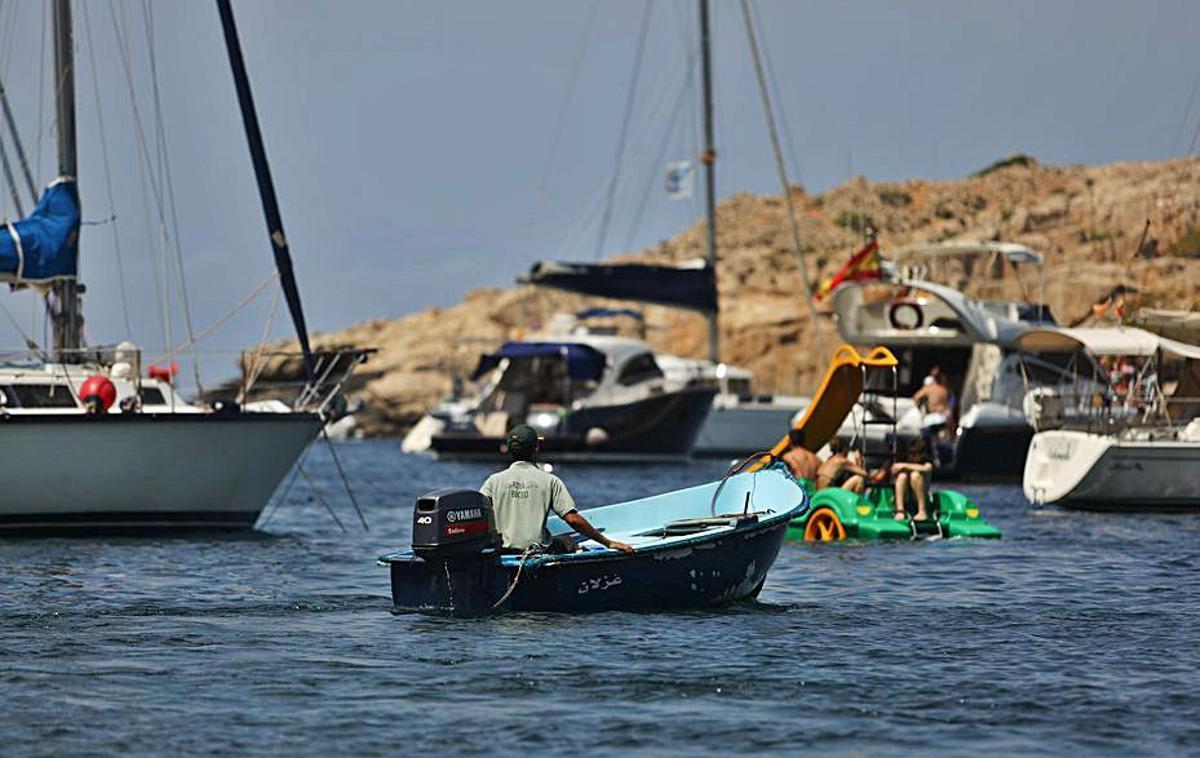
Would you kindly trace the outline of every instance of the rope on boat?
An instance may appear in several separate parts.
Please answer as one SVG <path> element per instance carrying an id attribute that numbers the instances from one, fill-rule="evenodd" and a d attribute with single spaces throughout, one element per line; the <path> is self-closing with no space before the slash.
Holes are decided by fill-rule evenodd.
<path id="1" fill-rule="evenodd" d="M 499 608 L 511 595 L 515 590 L 521 577 L 526 560 L 537 551 L 540 545 L 535 544 L 530 546 L 521 554 L 518 565 L 518 569 L 512 581 L 503 595 L 492 605 L 492 610 Z"/>
<path id="2" fill-rule="evenodd" d="M 321 428 L 321 434 L 326 444 L 344 488 L 365 532 L 370 530 L 368 524 L 337 453 L 334 445 L 327 431 L 327 427 L 323 424 Z"/>
<path id="3" fill-rule="evenodd" d="M 310 474 L 301 467 L 299 467 L 300 474 L 304 477 L 318 500 L 331 516 L 344 534 L 347 531 L 343 523 L 327 500 L 325 498 L 313 479 Z"/>

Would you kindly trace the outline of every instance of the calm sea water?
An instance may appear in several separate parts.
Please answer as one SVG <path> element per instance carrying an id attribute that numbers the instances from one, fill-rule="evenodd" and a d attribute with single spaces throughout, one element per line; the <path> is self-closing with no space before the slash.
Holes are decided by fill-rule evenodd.
<path id="1" fill-rule="evenodd" d="M 711 753 L 809 750 L 834 753 L 991 752 L 1179 753 L 1200 751 L 1200 517 L 1103 515 L 1030 509 L 1017 488 L 966 488 L 1005 532 L 1005 540 L 851 545 L 786 545 L 757 604 L 709 612 L 609 613 L 587 616 L 528 614 L 470 620 L 390 615 L 387 571 L 374 565 L 377 554 L 408 544 L 412 500 L 435 485 L 479 485 L 489 467 L 435 462 L 399 455 L 396 443 L 369 442 L 339 447 L 373 530 L 362 532 L 322 451 L 314 451 L 308 465 L 349 530 L 342 534 L 301 479 L 259 535 L 242 538 L 0 541 L 0 734 L 5 753 L 222 752 L 253 753 L 409 753 L 421 750 Z M 667 467 L 559 467 L 580 503 L 599 504 L 706 481 L 721 474 L 722 462 Z"/>

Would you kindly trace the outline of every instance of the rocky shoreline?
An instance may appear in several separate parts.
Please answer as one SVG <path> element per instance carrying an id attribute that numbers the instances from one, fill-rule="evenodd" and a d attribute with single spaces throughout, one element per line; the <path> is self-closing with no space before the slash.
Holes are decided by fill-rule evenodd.
<path id="1" fill-rule="evenodd" d="M 1116 284 L 1138 288 L 1139 306 L 1191 310 L 1200 307 L 1200 157 L 1153 163 L 1120 163 L 1098 166 L 1044 166 L 1025 156 L 1014 156 L 962 180 L 874 182 L 858 177 L 815 197 L 797 185 L 793 189 L 809 271 L 826 278 L 862 243 L 865 227 L 877 229 L 883 252 L 903 244 L 950 240 L 1006 240 L 1024 243 L 1045 254 L 1045 296 L 1052 310 L 1063 323 L 1079 316 Z M 455 377 L 467 376 L 483 352 L 545 324 L 555 314 L 605 302 L 528 286 L 472 290 L 455 307 L 430 309 L 396 319 L 368 321 L 313 338 L 316 348 L 374 347 L 378 350 L 347 391 L 364 405 L 356 417 L 366 435 L 400 435 L 451 388 Z M 809 392 L 838 340 L 827 302 L 820 304 L 817 330 L 807 314 L 781 196 L 737 194 L 718 205 L 718 278 L 722 359 L 755 371 L 759 391 Z M 705 355 L 705 324 L 701 316 L 657 306 L 645 306 L 646 339 L 658 350 L 688 356 Z M 613 258 L 660 263 L 678 262 L 703 256 L 703 223 L 698 223 L 648 250 Z M 985 297 L 1020 297 L 1016 280 L 974 277 L 955 282 L 970 294 Z M 291 367 L 269 366 L 265 378 L 283 378 Z M 1146 220 L 1151 222 L 1146 242 L 1137 250 Z"/>

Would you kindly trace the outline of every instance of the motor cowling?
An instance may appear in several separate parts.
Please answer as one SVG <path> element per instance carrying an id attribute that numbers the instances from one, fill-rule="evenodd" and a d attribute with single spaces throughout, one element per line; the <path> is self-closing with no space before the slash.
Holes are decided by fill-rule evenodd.
<path id="1" fill-rule="evenodd" d="M 447 558 L 480 552 L 501 545 L 496 528 L 493 508 L 490 498 L 475 490 L 455 488 L 440 488 L 419 497 L 414 508 L 412 547 L 414 553 L 423 558 Z"/>

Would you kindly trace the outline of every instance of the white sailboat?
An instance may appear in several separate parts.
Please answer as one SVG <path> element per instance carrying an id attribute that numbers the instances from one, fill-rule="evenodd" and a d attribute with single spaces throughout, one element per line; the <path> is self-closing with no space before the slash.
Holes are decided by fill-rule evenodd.
<path id="1" fill-rule="evenodd" d="M 356 361 L 337 355 L 314 356 L 309 349 L 305 325 L 232 15 L 227 0 L 217 1 L 280 279 L 300 340 L 308 383 L 292 405 L 278 402 L 192 404 L 177 394 L 169 371 L 143 376 L 140 351 L 129 343 L 106 349 L 84 344 L 78 263 L 81 218 L 76 178 L 73 35 L 70 0 L 53 0 L 58 176 L 46 189 L 33 213 L 0 231 L 0 279 L 18 287 L 31 287 L 43 292 L 54 329 L 54 346 L 46 349 L 30 344 L 27 351 L 0 361 L 0 533 L 75 532 L 252 528 L 273 491 L 317 434 L 333 398 Z M 16 194 L 6 156 L 2 156 L 15 198 Z M 19 149 L 19 140 L 9 119 L 10 137 Z"/>
<path id="2" fill-rule="evenodd" d="M 1139 329 L 1125 328 L 1045 329 L 1029 330 L 1018 339 L 1019 347 L 1028 354 L 1057 356 L 1068 363 L 1078 378 L 1073 386 L 1056 389 L 1044 388 L 1031 391 L 1026 402 L 1029 417 L 1038 430 L 1030 445 L 1024 471 L 1023 486 L 1026 497 L 1035 504 L 1059 504 L 1070 507 L 1135 510 L 1145 508 L 1200 510 L 1200 347 L 1167 339 Z"/>

